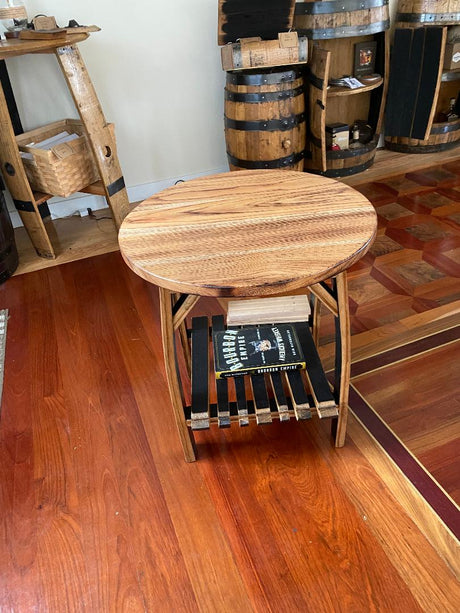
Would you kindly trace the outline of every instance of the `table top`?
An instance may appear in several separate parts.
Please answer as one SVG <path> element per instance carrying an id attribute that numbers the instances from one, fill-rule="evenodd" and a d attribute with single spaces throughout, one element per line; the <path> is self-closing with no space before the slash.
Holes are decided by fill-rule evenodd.
<path id="1" fill-rule="evenodd" d="M 354 189 L 335 180 L 312 174 L 286 170 L 252 170 L 231 172 L 200 178 L 178 184 L 164 190 L 141 203 L 125 219 L 119 231 L 120 250 L 127 265 L 140 276 L 150 282 L 176 292 L 213 296 L 265 296 L 301 288 L 326 279 L 343 271 L 365 254 L 374 239 L 377 223 L 375 210 L 366 198 Z"/>
<path id="2" fill-rule="evenodd" d="M 53 52 L 57 48 L 76 44 L 85 40 L 89 37 L 89 33 L 77 33 L 64 35 L 62 37 L 45 40 L 35 39 L 37 40 L 26 40 L 17 38 L 0 40 L 0 60 L 4 60 L 12 57 L 24 55 L 31 53 L 44 53 Z"/>

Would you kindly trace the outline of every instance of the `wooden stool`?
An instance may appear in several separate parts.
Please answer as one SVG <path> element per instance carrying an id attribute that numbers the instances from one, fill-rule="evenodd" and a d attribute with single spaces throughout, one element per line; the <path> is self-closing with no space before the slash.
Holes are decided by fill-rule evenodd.
<path id="1" fill-rule="evenodd" d="M 366 253 L 375 236 L 377 224 L 374 208 L 359 192 L 332 179 L 288 170 L 257 170 L 211 176 L 179 184 L 165 190 L 142 203 L 126 217 L 120 229 L 119 240 L 122 255 L 129 267 L 142 278 L 159 286 L 162 335 L 166 370 L 174 413 L 186 460 L 195 461 L 193 430 L 207 427 L 214 422 L 227 427 L 234 420 L 244 425 L 254 418 L 258 423 L 269 423 L 274 417 L 284 421 L 294 414 L 298 420 L 309 418 L 312 407 L 320 417 L 332 417 L 335 446 L 343 446 L 345 440 L 350 369 L 350 336 L 346 269 Z M 228 297 L 262 297 L 291 292 L 303 288 L 313 297 L 313 314 L 309 321 L 294 323 L 308 364 L 305 377 L 298 370 L 287 373 L 284 382 L 281 373 L 250 376 L 253 398 L 246 398 L 243 377 L 234 377 L 236 402 L 229 402 L 228 379 L 216 380 L 217 406 L 209 406 L 208 368 L 209 322 L 207 318 L 194 318 L 191 332 L 186 328 L 185 319 L 201 296 Z M 332 393 L 320 362 L 314 340 L 318 332 L 310 327 L 319 323 L 319 306 L 322 302 L 334 315 L 336 324 L 336 374 Z M 191 372 L 191 406 L 184 406 L 184 394 L 176 356 L 175 333 L 179 330 L 185 361 Z M 211 318 L 214 329 L 225 329 L 224 317 Z M 188 338 L 192 336 L 191 352 Z M 272 389 L 267 391 L 267 381 Z"/>

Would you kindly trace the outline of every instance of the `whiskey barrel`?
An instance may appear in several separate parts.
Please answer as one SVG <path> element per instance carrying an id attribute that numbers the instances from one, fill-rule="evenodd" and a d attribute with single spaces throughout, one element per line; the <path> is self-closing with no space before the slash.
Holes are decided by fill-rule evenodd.
<path id="1" fill-rule="evenodd" d="M 306 134 L 304 88 L 304 81 L 299 69 L 288 70 L 270 69 L 262 71 L 227 72 L 225 95 L 225 131 L 228 161 L 231 170 L 275 168 L 287 168 L 302 171 Z"/>
<path id="2" fill-rule="evenodd" d="M 433 123 L 428 139 L 424 140 L 401 137 L 395 137 L 387 136 L 385 139 L 385 147 L 391 150 L 404 153 L 432 153 L 441 151 L 456 147 L 460 144 L 460 119 L 455 121 L 443 123 Z"/>
<path id="3" fill-rule="evenodd" d="M 314 174 L 320 174 L 327 177 L 335 178 L 348 176 L 359 173 L 372 166 L 375 156 L 379 136 L 375 136 L 369 143 L 363 144 L 360 148 L 334 151 L 326 150 L 326 159 L 327 171 L 320 171 L 314 168 L 315 164 L 309 160 L 308 153 L 306 154 L 305 165 L 305 170 Z"/>
<path id="4" fill-rule="evenodd" d="M 460 23 L 460 0 L 399 0 L 397 12 L 395 19 L 396 24 L 396 28 L 415 28 L 428 25 L 438 26 L 449 25 L 454 25 Z"/>
<path id="5" fill-rule="evenodd" d="M 388 30 L 390 26 L 388 0 L 344 0 L 334 1 L 311 1 L 299 2 L 295 3 L 294 26 L 298 33 L 311 39 L 323 39 L 353 37 L 364 35 L 369 35 Z"/>

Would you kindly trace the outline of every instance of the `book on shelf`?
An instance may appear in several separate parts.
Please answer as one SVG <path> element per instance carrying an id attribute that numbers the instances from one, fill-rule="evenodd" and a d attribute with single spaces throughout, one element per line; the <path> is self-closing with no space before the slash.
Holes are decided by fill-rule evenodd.
<path id="1" fill-rule="evenodd" d="M 217 379 L 252 374 L 259 374 L 280 371 L 292 370 L 305 368 L 305 360 L 294 326 L 287 324 L 280 324 L 276 325 L 252 326 L 236 329 L 213 332 L 214 366 Z"/>

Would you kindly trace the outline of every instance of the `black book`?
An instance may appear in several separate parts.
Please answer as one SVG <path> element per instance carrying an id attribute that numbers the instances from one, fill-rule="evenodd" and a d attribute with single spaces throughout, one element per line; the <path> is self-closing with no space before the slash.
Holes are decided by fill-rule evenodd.
<path id="1" fill-rule="evenodd" d="M 284 370 L 292 370 L 305 368 L 305 360 L 294 326 L 287 324 L 266 326 L 250 326 L 239 329 L 231 329 L 213 332 L 214 363 L 216 378 L 224 378 L 252 374 L 259 374 Z"/>

